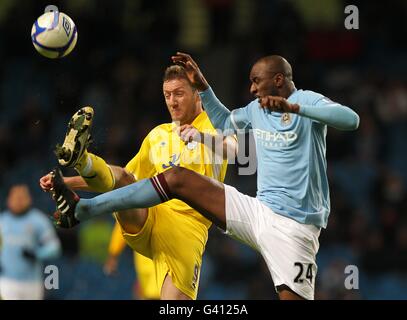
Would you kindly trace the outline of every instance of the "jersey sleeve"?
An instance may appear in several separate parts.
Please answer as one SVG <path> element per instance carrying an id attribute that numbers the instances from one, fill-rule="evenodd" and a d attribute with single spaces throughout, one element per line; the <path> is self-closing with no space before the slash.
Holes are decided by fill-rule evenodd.
<path id="1" fill-rule="evenodd" d="M 126 170 L 133 174 L 137 180 L 139 180 L 152 177 L 156 172 L 155 168 L 150 159 L 150 133 L 144 140 L 136 156 L 132 159 L 129 162 L 126 166 Z"/>
<path id="2" fill-rule="evenodd" d="M 252 128 L 251 109 L 253 107 L 253 102 L 249 103 L 246 107 L 235 109 L 231 111 L 230 120 L 235 130 L 248 130 Z"/>
<path id="3" fill-rule="evenodd" d="M 213 91 L 210 87 L 204 91 L 199 93 L 203 105 L 214 128 L 219 129 L 224 131 L 224 135 L 230 135 L 240 129 L 251 129 L 250 123 L 251 123 L 249 108 L 252 103 L 245 107 L 246 108 L 237 109 L 232 112 L 222 104 Z M 235 115 L 231 116 L 233 112 Z"/>
<path id="4" fill-rule="evenodd" d="M 300 104 L 299 114 L 303 116 L 307 117 L 322 124 L 330 126 L 340 130 L 354 130 L 358 128 L 359 124 L 359 117 L 356 112 L 349 108 L 338 103 L 333 101 L 326 97 L 321 95 L 317 95 L 310 105 Z"/>

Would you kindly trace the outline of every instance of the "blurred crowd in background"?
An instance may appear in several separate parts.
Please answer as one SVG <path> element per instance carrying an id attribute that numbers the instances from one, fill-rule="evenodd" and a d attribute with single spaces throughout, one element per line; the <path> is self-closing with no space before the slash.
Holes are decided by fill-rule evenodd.
<path id="1" fill-rule="evenodd" d="M 331 211 L 328 227 L 321 233 L 316 292 L 316 299 L 407 299 L 407 147 L 407 69 L 405 32 L 407 28 L 407 1 L 374 2 L 331 0 L 176 0 L 169 1 L 125 0 L 108 1 L 74 0 L 53 2 L 0 0 L 0 208 L 4 208 L 8 189 L 14 183 L 28 183 L 36 207 L 48 213 L 54 212 L 54 203 L 39 188 L 38 179 L 56 165 L 54 146 L 63 141 L 67 123 L 73 113 L 82 106 L 91 105 L 95 110 L 92 152 L 102 156 L 110 163 L 124 166 L 137 152 L 143 138 L 156 125 L 170 120 L 162 94 L 162 74 L 176 50 L 190 53 L 198 63 L 219 98 L 230 109 L 244 106 L 253 99 L 249 92 L 249 72 L 252 64 L 262 55 L 281 54 L 292 64 L 294 81 L 297 88 L 314 90 L 354 109 L 361 117 L 360 129 L 350 133 L 329 129 L 327 140 L 328 167 L 331 190 Z M 58 230 L 64 255 L 55 262 L 60 268 L 60 289 L 45 292 L 48 299 L 131 299 L 135 277 L 130 250 L 122 256 L 118 275 L 110 279 L 103 274 L 102 268 L 113 223 L 113 217 L 105 217 L 70 230 Z M 276 299 L 267 267 L 255 251 L 229 238 L 213 227 L 210 232 L 201 275 L 199 299 Z M 30 33 L 32 24 L 48 4 L 54 4 L 73 19 L 78 29 L 78 43 L 71 55 L 60 60 L 50 60 L 39 55 L 31 44 Z M 230 166 L 226 182 L 251 195 L 256 192 L 256 176 L 238 176 L 236 166 Z M 346 30 L 344 9 L 349 3 L 359 8 L 359 30 Z M 359 290 L 349 290 L 344 287 L 347 265 L 356 265 L 359 271 Z"/>

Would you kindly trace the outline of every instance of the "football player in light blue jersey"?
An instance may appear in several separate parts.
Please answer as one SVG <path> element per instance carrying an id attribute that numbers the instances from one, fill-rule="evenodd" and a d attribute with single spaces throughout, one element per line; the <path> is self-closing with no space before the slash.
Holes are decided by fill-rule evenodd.
<path id="1" fill-rule="evenodd" d="M 2 245 L 0 251 L 0 298 L 6 300 L 38 300 L 43 299 L 44 293 L 44 286 L 43 279 L 44 271 L 43 264 L 44 260 L 55 258 L 60 254 L 61 250 L 60 242 L 56 235 L 55 230 L 53 226 L 45 214 L 37 209 L 31 208 L 31 197 L 27 185 L 14 185 L 10 190 L 7 201 L 8 209 L 0 214 L 0 236 Z"/>
<path id="2" fill-rule="evenodd" d="M 178 53 L 171 59 L 186 68 L 191 83 L 198 89 L 205 109 L 215 128 L 233 132 L 238 129 L 253 130 L 256 143 L 258 166 L 258 192 L 256 198 L 242 194 L 234 188 L 181 167 L 175 167 L 156 176 L 91 199 L 81 199 L 64 184 L 58 169 L 54 171 L 54 195 L 59 211 L 55 216 L 61 225 L 69 227 L 97 215 L 130 208 L 149 207 L 173 198 L 179 198 L 205 215 L 228 234 L 244 242 L 260 252 L 266 261 L 280 299 L 314 299 L 315 277 L 317 272 L 316 257 L 319 247 L 319 236 L 321 228 L 325 228 L 330 210 L 328 182 L 326 172 L 326 141 L 327 125 L 342 130 L 356 130 L 360 119 L 354 111 L 315 92 L 295 89 L 291 65 L 282 56 L 267 56 L 257 61 L 253 66 L 250 74 L 251 86 L 250 90 L 256 99 L 243 108 L 230 111 L 217 99 L 195 61 L 188 54 Z"/>
<path id="3" fill-rule="evenodd" d="M 328 182 L 326 172 L 326 141 L 327 125 L 344 130 L 353 130 L 358 127 L 359 119 L 356 113 L 347 107 L 334 102 L 320 94 L 309 90 L 297 90 L 292 80 L 292 69 L 288 62 L 280 56 L 269 56 L 259 60 L 251 70 L 250 79 L 252 83 L 250 91 L 256 98 L 244 108 L 237 109 L 230 112 L 218 101 L 211 89 L 204 90 L 201 95 L 205 107 L 211 120 L 216 128 L 229 129 L 253 129 L 257 152 L 258 164 L 258 185 L 257 198 L 279 214 L 292 218 L 303 224 L 312 224 L 325 229 L 330 209 Z"/>

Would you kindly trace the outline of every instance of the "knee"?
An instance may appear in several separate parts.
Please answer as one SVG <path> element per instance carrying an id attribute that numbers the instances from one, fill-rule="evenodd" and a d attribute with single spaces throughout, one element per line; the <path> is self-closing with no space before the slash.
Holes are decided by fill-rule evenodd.
<path id="1" fill-rule="evenodd" d="M 165 179 L 171 192 L 171 193 L 175 194 L 184 187 L 190 173 L 190 170 L 189 170 L 185 168 L 176 166 L 165 172 L 164 173 Z"/>
<path id="2" fill-rule="evenodd" d="M 115 187 L 117 188 L 125 186 L 133 183 L 136 181 L 133 174 L 132 174 L 125 169 L 124 168 L 120 168 L 120 170 L 116 170 L 116 172 L 114 172 L 116 183 Z"/>

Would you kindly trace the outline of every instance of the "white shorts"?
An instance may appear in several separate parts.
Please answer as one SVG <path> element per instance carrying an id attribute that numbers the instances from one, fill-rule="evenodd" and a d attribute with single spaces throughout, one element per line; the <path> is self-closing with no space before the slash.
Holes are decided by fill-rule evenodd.
<path id="1" fill-rule="evenodd" d="M 4 300 L 42 300 L 44 297 L 44 284 L 40 281 L 19 281 L 12 279 L 4 278 L 0 278 L 0 298 Z"/>
<path id="2" fill-rule="evenodd" d="M 314 299 L 315 277 L 317 272 L 316 257 L 319 247 L 319 240 L 320 228 L 313 225 L 306 225 L 276 213 L 256 198 L 242 194 L 233 187 L 225 185 L 226 217 L 227 234 L 249 245 L 261 253 L 266 262 L 276 288 L 281 285 L 285 285 L 302 297 L 309 300 Z"/>

